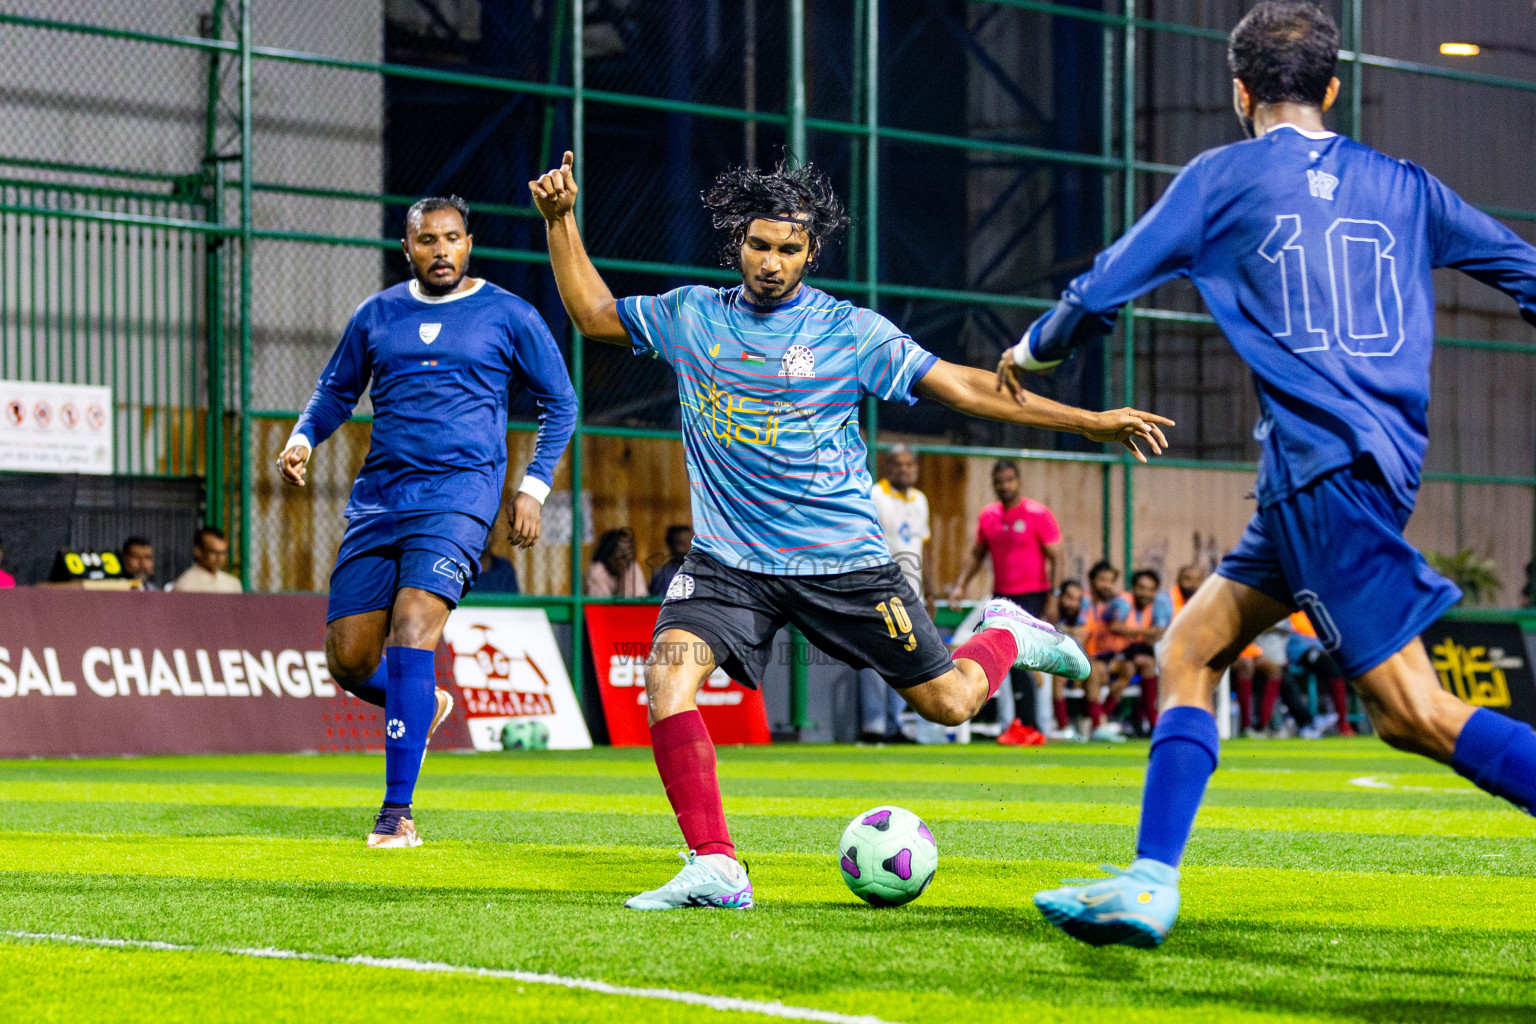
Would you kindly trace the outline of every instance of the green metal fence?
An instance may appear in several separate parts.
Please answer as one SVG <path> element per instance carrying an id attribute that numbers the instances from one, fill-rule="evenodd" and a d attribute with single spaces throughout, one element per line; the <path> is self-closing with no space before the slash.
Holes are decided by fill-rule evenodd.
<path id="1" fill-rule="evenodd" d="M 366 211 L 374 224 L 413 197 L 263 171 L 261 118 L 284 113 L 264 108 L 252 82 L 267 67 L 343 80 L 416 81 L 537 99 L 568 124 L 578 169 L 586 167 L 586 122 L 589 109 L 655 111 L 782 132 L 791 158 L 802 159 L 828 141 L 852 142 L 850 203 L 857 225 L 845 275 L 816 284 L 874 307 L 897 301 L 946 304 L 1018 318 L 1049 307 L 1051 297 L 925 286 L 883 277 L 879 194 L 889 185 L 881 160 L 892 146 L 1081 167 L 1100 173 L 1103 242 L 1121 233 L 1176 166 L 1147 160 L 1138 139 L 1138 84 L 1146 40 L 1167 37 L 1207 41 L 1217 62 L 1225 30 L 1142 17 L 1137 0 L 1105 0 L 1101 9 L 1031 0 L 966 4 L 968 16 L 999 8 L 1096 26 L 1102 40 L 1101 129 L 1096 149 L 1082 151 L 914 129 L 882 120 L 881 63 L 890 59 L 880 14 L 902 0 L 848 0 L 846 28 L 855 67 L 844 118 L 815 117 L 806 97 L 806 0 L 756 0 L 787 26 L 785 51 L 757 59 L 783 61 L 788 85 L 781 107 L 715 103 L 588 87 L 581 0 L 563 0 L 549 43 L 559 55 L 545 77 L 530 80 L 261 45 L 263 0 L 213 0 L 199 33 L 146 29 L 159 20 L 120 12 L 112 26 L 0 12 L 0 30 L 37 39 L 86 37 L 111 43 L 126 74 L 150 53 L 190 54 L 205 62 L 205 87 L 195 101 L 206 114 L 202 160 L 172 171 L 92 164 L 88 140 L 81 140 L 78 163 L 37 158 L 14 139 L 0 141 L 0 375 L 112 384 L 118 396 L 122 472 L 207 476 L 209 519 L 229 523 L 248 580 L 252 561 L 252 494 L 269 453 L 252 448 L 255 425 L 297 417 L 292 404 L 264 402 L 253 374 L 253 324 L 263 313 L 253 286 L 253 262 L 268 244 L 319 252 L 384 253 L 398 244 L 372 230 L 329 230 L 264 220 L 262 203 L 291 200 Z M 1360 136 L 1365 73 L 1432 79 L 1512 93 L 1536 94 L 1536 82 L 1372 54 L 1364 37 L 1365 0 L 1345 0 L 1338 6 L 1344 35 L 1342 129 Z M 1129 565 L 1134 555 L 1134 464 L 1125 451 L 1067 452 L 931 443 L 919 451 L 1082 461 L 1102 464 L 1104 553 L 1119 547 Z M 1154 327 L 1178 324 L 1209 328 L 1212 320 L 1196 310 L 1142 305 L 1125 309 L 1113 358 L 1105 361 L 1101 392 L 1106 404 L 1135 404 L 1138 394 L 1138 340 Z M 654 278 L 728 282 L 734 275 L 717 267 L 626 257 L 621 251 L 596 258 L 599 269 Z M 573 495 L 583 492 L 581 436 L 675 438 L 667 429 L 591 424 L 583 407 L 570 457 Z M 580 644 L 582 550 L 571 544 L 571 594 L 526 599 L 567 609 Z M 1427 480 L 1536 488 L 1536 474 L 1434 472 Z M 522 195 L 469 198 L 482 213 L 511 218 L 536 218 Z M 546 256 L 537 242 L 525 248 L 476 247 L 476 259 L 541 265 Z M 1445 336 L 1439 346 L 1533 356 L 1536 345 Z M 1157 466 L 1251 470 L 1250 462 L 1167 459 Z M 587 345 L 573 338 L 569 364 L 574 381 L 586 382 Z M 1514 222 L 1536 220 L 1536 210 L 1493 205 L 1487 212 Z M 1115 488 L 1123 505 L 1121 537 L 1110 537 L 1110 505 Z M 871 399 L 864 408 L 864 430 L 878 442 L 878 409 Z M 546 113 L 543 152 L 559 152 L 553 113 Z M 582 537 L 581 501 L 571 501 L 572 538 Z M 358 281 L 351 302 L 370 289 Z"/>

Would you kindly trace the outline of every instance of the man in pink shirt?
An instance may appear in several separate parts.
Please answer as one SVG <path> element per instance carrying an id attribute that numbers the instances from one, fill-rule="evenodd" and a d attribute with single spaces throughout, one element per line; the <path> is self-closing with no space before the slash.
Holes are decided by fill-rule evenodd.
<path id="1" fill-rule="evenodd" d="M 1061 560 L 1061 532 L 1053 513 L 1044 505 L 1023 495 L 1017 464 L 1007 459 L 994 463 L 991 480 L 998 501 L 981 509 L 975 540 L 965 572 L 950 592 L 951 603 L 960 601 L 965 588 L 990 555 L 992 564 L 994 596 L 1006 597 L 1047 622 L 1056 620 L 1055 595 Z M 1031 672 L 1016 668 L 1012 674 L 1016 717 L 998 741 L 1010 745 L 1041 745 L 1046 741 L 1036 725 L 1035 680 Z"/>

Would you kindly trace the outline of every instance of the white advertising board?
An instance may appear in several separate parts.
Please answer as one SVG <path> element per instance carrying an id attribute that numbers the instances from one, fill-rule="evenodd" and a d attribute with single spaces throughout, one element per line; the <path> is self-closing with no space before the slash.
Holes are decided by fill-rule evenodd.
<path id="1" fill-rule="evenodd" d="M 451 613 L 442 635 L 453 655 L 452 674 L 476 750 L 500 750 L 502 727 L 517 720 L 536 720 L 549 728 L 549 749 L 590 749 L 592 743 L 567 670 L 546 615 L 542 609 L 460 607 Z"/>
<path id="2" fill-rule="evenodd" d="M 0 380 L 0 471 L 52 472 L 108 475 L 114 471 L 113 412 L 112 393 L 109 387 Z"/>

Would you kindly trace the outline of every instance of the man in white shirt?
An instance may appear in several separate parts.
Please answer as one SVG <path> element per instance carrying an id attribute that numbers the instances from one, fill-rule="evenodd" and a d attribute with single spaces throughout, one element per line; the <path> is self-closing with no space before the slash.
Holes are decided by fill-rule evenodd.
<path id="1" fill-rule="evenodd" d="M 926 546 L 931 534 L 928 502 L 923 492 L 917 489 L 918 461 L 914 452 L 904 444 L 891 447 L 884 458 L 886 475 L 876 482 L 871 493 L 879 520 L 894 561 L 902 570 L 917 601 L 923 601 L 931 591 Z M 897 715 L 907 708 L 898 690 L 887 686 L 876 672 L 866 669 L 859 672 L 861 720 L 861 742 L 904 742 Z"/>
<path id="2" fill-rule="evenodd" d="M 242 593 L 243 587 L 239 578 L 222 571 L 227 560 L 229 546 L 222 531 L 210 526 L 202 526 L 194 536 L 194 564 L 176 579 L 171 589 L 181 593 Z"/>

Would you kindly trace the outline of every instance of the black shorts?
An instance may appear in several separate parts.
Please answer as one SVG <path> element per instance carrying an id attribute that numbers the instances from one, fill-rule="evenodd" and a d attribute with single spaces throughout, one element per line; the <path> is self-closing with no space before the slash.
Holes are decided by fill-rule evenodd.
<path id="1" fill-rule="evenodd" d="M 1043 618 L 1047 601 L 1052 592 L 1048 590 L 1008 595 L 1010 594 L 994 594 L 995 597 L 1010 600 L 1027 612 L 1037 618 Z"/>
<path id="2" fill-rule="evenodd" d="M 754 688 L 760 685 L 771 656 L 774 636 L 786 623 L 795 625 L 821 650 L 858 668 L 872 668 L 892 687 L 903 689 L 942 676 L 952 668 L 952 657 L 920 598 L 915 594 L 901 569 L 894 563 L 834 575 L 780 576 L 736 570 L 701 552 L 687 555 L 670 587 L 656 624 L 656 636 L 669 629 L 684 629 L 708 643 L 717 662 L 731 677 Z"/>

